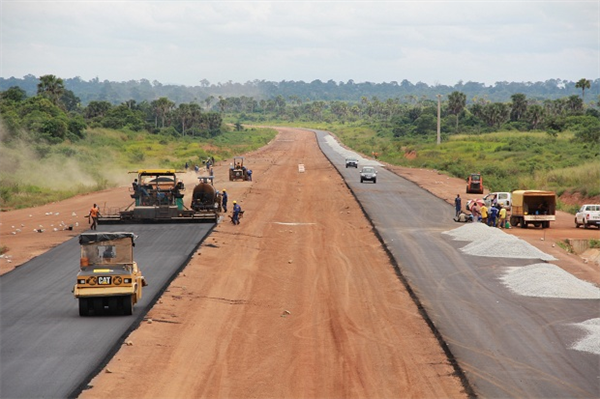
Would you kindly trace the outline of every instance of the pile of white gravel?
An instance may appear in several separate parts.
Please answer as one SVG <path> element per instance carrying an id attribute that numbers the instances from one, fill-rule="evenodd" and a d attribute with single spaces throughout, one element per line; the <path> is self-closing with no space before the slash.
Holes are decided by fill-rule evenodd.
<path id="1" fill-rule="evenodd" d="M 579 279 L 555 265 L 544 263 L 537 263 L 532 265 L 516 267 L 507 267 L 504 274 L 499 280 L 512 292 L 519 295 L 542 298 L 581 299 L 600 300 L 600 289 L 593 284 Z M 555 260 L 552 256 L 548 255 L 522 240 L 499 229 L 490 227 L 480 223 L 467 223 L 456 229 L 444 232 L 455 240 L 471 242 L 461 249 L 464 253 L 480 256 L 503 257 L 528 259 Z M 572 345 L 572 349 L 600 355 L 600 317 L 573 325 L 586 331 L 587 335 L 582 339 Z"/>
<path id="2" fill-rule="evenodd" d="M 509 236 L 500 229 L 496 228 L 492 228 L 482 223 L 465 223 L 461 227 L 442 233 L 451 236 L 454 240 L 463 241 L 474 241 L 482 239 L 488 239 L 494 237 Z"/>
<path id="3" fill-rule="evenodd" d="M 531 265 L 519 267 L 512 267 L 506 268 L 506 273 L 500 279 L 504 285 L 508 287 L 512 292 L 525 296 L 534 297 L 573 299 L 600 299 L 600 289 L 593 284 L 579 279 L 555 265 L 543 263 L 540 263 Z"/>
<path id="4" fill-rule="evenodd" d="M 600 318 L 594 318 L 581 323 L 573 324 L 576 327 L 584 329 L 587 333 L 585 337 L 574 344 L 571 348 L 576 350 L 588 352 L 600 355 Z"/>
<path id="5" fill-rule="evenodd" d="M 470 255 L 492 257 L 530 259 L 538 259 L 546 261 L 556 260 L 556 258 L 541 251 L 527 242 L 505 232 L 500 229 L 488 226 L 482 223 L 468 223 L 456 229 L 443 233 L 451 236 L 454 240 L 463 241 L 472 241 L 460 250 L 463 252 Z"/>

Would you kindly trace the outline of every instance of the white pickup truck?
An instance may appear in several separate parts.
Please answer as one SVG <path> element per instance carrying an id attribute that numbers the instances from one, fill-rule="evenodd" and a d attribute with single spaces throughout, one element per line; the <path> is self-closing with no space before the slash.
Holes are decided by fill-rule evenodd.
<path id="1" fill-rule="evenodd" d="M 586 228 L 590 226 L 597 226 L 600 230 L 600 204 L 586 204 L 581 207 L 575 216 L 575 224 L 576 228 L 582 225 Z"/>
<path id="2" fill-rule="evenodd" d="M 494 200 L 503 207 L 509 210 L 511 209 L 511 192 L 493 192 L 486 195 L 483 199 L 487 207 L 491 207 L 492 203 Z"/>

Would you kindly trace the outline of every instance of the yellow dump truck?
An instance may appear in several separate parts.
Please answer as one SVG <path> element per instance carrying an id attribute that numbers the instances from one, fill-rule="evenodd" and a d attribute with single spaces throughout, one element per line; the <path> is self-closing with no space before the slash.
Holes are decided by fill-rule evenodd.
<path id="1" fill-rule="evenodd" d="M 81 247 L 80 268 L 73 291 L 74 296 L 79 300 L 79 316 L 100 315 L 108 313 L 131 315 L 133 311 L 133 306 L 142 298 L 142 287 L 147 285 L 146 281 L 133 258 L 133 250 L 135 235 L 130 232 L 95 232 L 91 233 L 82 233 L 79 237 L 79 242 Z"/>
<path id="2" fill-rule="evenodd" d="M 531 224 L 536 227 L 549 228 L 550 222 L 556 220 L 555 211 L 556 213 L 556 195 L 554 191 L 532 190 L 517 190 L 512 192 L 512 205 L 510 220 L 510 225 L 515 226 L 519 225 L 523 228 L 527 228 Z"/>

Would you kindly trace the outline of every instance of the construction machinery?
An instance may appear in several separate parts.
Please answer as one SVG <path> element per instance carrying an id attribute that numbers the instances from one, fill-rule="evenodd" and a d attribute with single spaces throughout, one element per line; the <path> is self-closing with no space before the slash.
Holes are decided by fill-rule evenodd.
<path id="1" fill-rule="evenodd" d="M 79 237 L 79 242 L 81 247 L 80 268 L 73 291 L 74 296 L 79 300 L 79 316 L 100 315 L 107 313 L 113 313 L 129 315 L 133 314 L 133 307 L 142 297 L 142 289 L 147 283 L 133 258 L 133 250 L 135 235 L 130 232 L 95 232 L 91 233 L 82 233 Z"/>
<path id="2" fill-rule="evenodd" d="M 510 225 L 515 226 L 519 225 L 523 228 L 527 228 L 532 223 L 535 227 L 550 228 L 550 222 L 556 220 L 555 211 L 556 213 L 556 195 L 554 191 L 532 190 L 517 190 L 512 192 L 512 206 L 510 220 Z"/>
<path id="3" fill-rule="evenodd" d="M 483 194 L 484 190 L 483 182 L 483 178 L 481 174 L 479 173 L 471 173 L 467 179 L 466 192 L 466 193 L 470 193 Z"/>
<path id="4" fill-rule="evenodd" d="M 214 219 L 215 223 L 217 221 L 222 210 L 222 195 L 214 187 L 213 182 L 214 178 L 211 176 L 202 176 L 198 178 L 199 182 L 195 187 L 193 191 L 191 207 L 196 213 L 204 216 L 208 219 Z"/>
<path id="5" fill-rule="evenodd" d="M 229 181 L 236 181 L 240 180 L 245 181 L 248 179 L 248 172 L 244 164 L 244 157 L 234 157 L 233 162 L 230 168 L 229 173 Z"/>
<path id="6" fill-rule="evenodd" d="M 131 188 L 131 197 L 134 201 L 124 209 L 102 209 L 97 224 L 126 223 L 147 223 L 170 222 L 196 222 L 211 221 L 215 218 L 186 207 L 183 200 L 185 187 L 182 181 L 177 179 L 177 173 L 185 173 L 172 169 L 141 169 L 137 171 L 128 172 L 137 174 L 137 178 Z"/>

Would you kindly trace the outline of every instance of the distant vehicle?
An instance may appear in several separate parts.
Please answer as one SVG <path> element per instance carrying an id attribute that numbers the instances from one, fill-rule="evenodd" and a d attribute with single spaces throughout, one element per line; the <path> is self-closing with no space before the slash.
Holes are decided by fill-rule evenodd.
<path id="1" fill-rule="evenodd" d="M 74 296 L 79 300 L 79 316 L 103 315 L 106 311 L 128 315 L 133 314 L 133 306 L 142 298 L 142 288 L 147 284 L 133 256 L 133 250 L 135 235 L 130 232 L 111 232 L 95 233 L 82 233 L 78 239 L 81 246 L 80 259 L 80 268 L 73 291 Z"/>
<path id="2" fill-rule="evenodd" d="M 502 205 L 503 208 L 510 209 L 511 207 L 511 192 L 494 192 L 486 195 L 483 199 L 487 207 L 490 207 L 495 198 L 498 204 Z"/>
<path id="3" fill-rule="evenodd" d="M 470 193 L 483 194 L 484 190 L 483 181 L 482 175 L 479 173 L 471 173 L 467 179 L 466 192 L 466 193 Z"/>
<path id="4" fill-rule="evenodd" d="M 360 173 L 360 182 L 362 183 L 365 181 L 371 181 L 375 184 L 377 180 L 377 172 L 374 167 L 363 167 Z"/>
<path id="5" fill-rule="evenodd" d="M 347 168 L 351 167 L 358 168 L 358 160 L 354 158 L 347 158 L 346 161 L 346 165 L 345 163 L 346 168 Z"/>
<path id="6" fill-rule="evenodd" d="M 519 225 L 523 228 L 527 228 L 529 224 L 533 224 L 535 227 L 550 228 L 550 222 L 556 220 L 555 211 L 556 213 L 556 195 L 554 191 L 532 190 L 517 190 L 512 192 L 512 206 L 510 220 L 510 225 L 515 226 Z"/>
<path id="7" fill-rule="evenodd" d="M 582 225 L 586 228 L 590 226 L 597 226 L 600 230 L 600 204 L 586 204 L 581 207 L 575 216 L 575 223 L 576 229 Z"/>
<path id="8" fill-rule="evenodd" d="M 244 165 L 244 157 L 234 157 L 233 162 L 230 168 L 229 173 L 229 181 L 244 181 L 248 180 L 248 174 L 247 169 Z"/>

